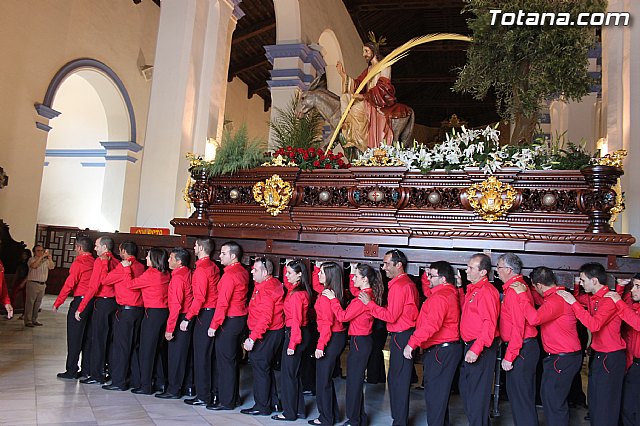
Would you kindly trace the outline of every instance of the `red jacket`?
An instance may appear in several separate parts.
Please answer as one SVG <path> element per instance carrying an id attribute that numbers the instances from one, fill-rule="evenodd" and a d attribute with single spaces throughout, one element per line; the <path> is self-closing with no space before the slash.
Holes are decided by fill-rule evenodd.
<path id="1" fill-rule="evenodd" d="M 123 280 L 126 286 L 131 289 L 140 289 L 142 294 L 143 303 L 145 308 L 168 308 L 168 287 L 171 275 L 167 272 L 162 273 L 157 269 L 152 267 L 146 270 L 142 275 L 137 278 L 133 278 L 133 272 L 130 266 L 123 267 Z"/>
<path id="2" fill-rule="evenodd" d="M 116 268 L 119 263 L 119 261 L 113 257 L 112 253 L 109 252 L 105 253 L 106 259 L 98 258 L 95 259 L 90 281 L 90 283 L 84 298 L 78 307 L 78 312 L 82 313 L 93 296 L 99 297 L 115 297 L 113 286 L 103 286 L 102 284 L 108 273 Z"/>
<path id="3" fill-rule="evenodd" d="M 373 316 L 387 322 L 387 328 L 389 332 L 400 332 L 405 331 L 415 326 L 419 311 L 418 306 L 419 302 L 419 298 L 416 286 L 407 274 L 401 274 L 389 281 L 388 306 L 384 307 L 378 306 L 373 300 L 367 304 Z"/>
<path id="4" fill-rule="evenodd" d="M 193 301 L 192 286 L 191 284 L 192 276 L 190 269 L 185 266 L 182 266 L 172 271 L 168 289 L 168 301 L 169 315 L 167 320 L 166 333 L 173 333 L 175 329 L 179 314 L 186 314 Z"/>
<path id="5" fill-rule="evenodd" d="M 622 301 L 616 303 L 617 312 L 619 316 L 625 323 L 622 330 L 622 334 L 627 346 L 626 350 L 627 354 L 627 368 L 629 368 L 634 358 L 640 358 L 640 303 L 629 300 L 628 302 Z"/>
<path id="6" fill-rule="evenodd" d="M 499 337 L 498 324 L 498 318 L 500 311 L 500 302 L 499 293 L 486 277 L 476 283 L 468 285 L 463 304 L 460 326 L 461 338 L 466 342 L 474 341 L 470 349 L 475 354 L 480 355 L 485 347 L 490 347 L 495 338 Z"/>
<path id="7" fill-rule="evenodd" d="M 320 350 L 324 350 L 334 332 L 340 332 L 345 330 L 344 325 L 336 317 L 331 307 L 331 302 L 327 297 L 320 295 L 315 304 L 315 309 L 317 317 L 317 324 L 319 335 L 318 342 L 316 348 Z"/>
<path id="8" fill-rule="evenodd" d="M 365 336 L 370 335 L 372 331 L 373 317 L 367 307 L 357 298 L 352 299 L 346 310 L 343 310 L 337 298 L 331 299 L 331 308 L 338 321 L 343 322 L 349 322 L 348 334 L 351 336 Z M 373 292 L 371 288 L 363 290 L 373 301 Z"/>
<path id="9" fill-rule="evenodd" d="M 2 305 L 6 305 L 11 303 L 10 298 L 8 294 L 8 288 L 5 277 L 5 273 L 4 266 L 0 260 L 0 301 Z"/>
<path id="10" fill-rule="evenodd" d="M 524 313 L 518 301 L 518 296 L 514 289 L 509 287 L 516 282 L 525 283 L 521 275 L 516 275 L 504 283 L 503 288 L 503 298 L 499 320 L 499 329 L 502 340 L 508 343 L 504 359 L 509 362 L 513 363 L 522 348 L 524 339 L 537 337 L 537 329 L 530 324 L 526 323 Z M 531 298 L 530 303 L 534 303 L 531 290 L 524 293 Z"/>
<path id="11" fill-rule="evenodd" d="M 196 261 L 195 268 L 192 275 L 193 301 L 185 318 L 189 320 L 198 315 L 202 308 L 216 308 L 218 297 L 218 284 L 220 280 L 220 271 L 217 265 L 209 257 L 205 257 Z"/>
<path id="12" fill-rule="evenodd" d="M 248 313 L 246 300 L 247 296 L 249 281 L 249 274 L 241 263 L 237 262 L 226 266 L 223 274 L 218 284 L 218 300 L 215 313 L 211 322 L 210 328 L 217 330 L 224 321 L 227 316 L 231 317 L 244 316 Z"/>
<path id="13" fill-rule="evenodd" d="M 56 309 L 63 304 L 69 294 L 73 293 L 74 296 L 85 296 L 86 293 L 89 287 L 91 275 L 94 265 L 94 259 L 91 253 L 82 253 L 75 258 L 69 270 L 69 275 L 65 281 L 59 294 L 54 303 Z"/>
<path id="14" fill-rule="evenodd" d="M 438 344 L 460 340 L 459 328 L 460 316 L 459 296 L 456 287 L 450 284 L 443 284 L 430 289 L 431 296 L 423 303 L 417 322 L 416 329 L 410 338 L 408 344 L 413 350 L 419 346 L 425 349 Z"/>
<path id="15" fill-rule="evenodd" d="M 310 303 L 309 294 L 304 290 L 292 291 L 292 289 L 288 287 L 288 292 L 284 302 L 285 325 L 291 329 L 289 344 L 288 349 L 295 350 L 297 345 L 302 342 L 302 338 L 301 327 L 308 325 L 308 319 L 307 315 Z"/>
<path id="16" fill-rule="evenodd" d="M 255 341 L 261 339 L 266 331 L 271 330 L 277 330 L 283 328 L 285 324 L 284 313 L 284 288 L 282 283 L 274 277 L 271 277 L 260 283 L 255 283 L 254 291 L 249 304 L 247 325 L 250 331 L 249 338 Z"/>
<path id="17" fill-rule="evenodd" d="M 121 263 L 118 263 L 116 267 L 110 272 L 107 275 L 102 282 L 102 286 L 112 286 L 114 290 L 116 301 L 120 306 L 143 306 L 142 295 L 140 289 L 129 289 L 124 281 L 124 268 Z M 134 256 L 125 259 L 132 263 L 130 267 L 133 273 L 133 277 L 137 278 L 143 274 L 145 270 L 144 265 L 138 261 Z"/>
<path id="18" fill-rule="evenodd" d="M 584 324 L 586 328 L 590 330 L 592 334 L 592 339 L 591 346 L 595 351 L 602 352 L 610 352 L 625 349 L 626 345 L 621 335 L 621 318 L 617 315 L 617 311 L 614 301 L 603 296 L 610 290 L 607 286 L 604 286 L 594 294 L 586 298 L 582 298 L 587 309 L 584 309 L 581 303 L 573 303 L 572 307 L 577 319 Z"/>

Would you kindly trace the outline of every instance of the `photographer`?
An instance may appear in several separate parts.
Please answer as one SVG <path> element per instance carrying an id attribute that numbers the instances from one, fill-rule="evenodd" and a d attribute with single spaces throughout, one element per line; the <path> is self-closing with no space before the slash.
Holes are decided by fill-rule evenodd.
<path id="1" fill-rule="evenodd" d="M 29 259 L 27 263 L 29 267 L 26 286 L 26 299 L 23 318 L 25 327 L 43 326 L 43 324 L 37 321 L 38 317 L 38 312 L 45 292 L 49 271 L 55 267 L 48 250 L 45 250 L 43 246 L 39 245 L 35 245 L 33 249 L 34 256 Z"/>

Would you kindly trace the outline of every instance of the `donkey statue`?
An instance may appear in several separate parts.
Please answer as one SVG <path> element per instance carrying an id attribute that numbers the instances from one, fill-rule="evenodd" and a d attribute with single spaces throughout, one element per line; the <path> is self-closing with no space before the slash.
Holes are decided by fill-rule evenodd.
<path id="1" fill-rule="evenodd" d="M 326 76 L 323 74 L 314 79 L 307 91 L 301 94 L 296 110 L 296 114 L 299 118 L 307 113 L 315 107 L 325 121 L 329 123 L 332 133 L 341 119 L 340 97 L 326 88 Z M 411 144 L 415 117 L 414 111 L 408 106 L 409 114 L 405 117 L 391 119 L 391 126 L 394 137 L 394 141 L 398 141 L 407 146 Z"/>

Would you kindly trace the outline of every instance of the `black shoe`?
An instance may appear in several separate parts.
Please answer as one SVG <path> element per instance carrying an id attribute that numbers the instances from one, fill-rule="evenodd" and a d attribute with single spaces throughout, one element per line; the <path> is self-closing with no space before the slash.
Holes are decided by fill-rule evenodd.
<path id="1" fill-rule="evenodd" d="M 199 399 L 198 397 L 195 397 L 191 399 L 185 399 L 184 402 L 185 403 L 189 405 L 196 406 L 205 406 L 208 404 L 203 400 Z"/>
<path id="2" fill-rule="evenodd" d="M 161 393 L 165 393 L 167 389 L 167 385 L 163 385 L 165 384 L 161 385 L 155 385 L 154 390 L 156 392 Z"/>
<path id="3" fill-rule="evenodd" d="M 84 370 L 80 370 L 77 374 L 77 377 L 75 378 L 81 379 L 88 378 L 90 376 L 89 374 L 84 372 Z"/>
<path id="4" fill-rule="evenodd" d="M 219 404 L 215 404 L 217 405 L 207 405 L 206 409 L 217 411 L 232 411 L 235 409 L 234 408 Z"/>
<path id="5" fill-rule="evenodd" d="M 57 376 L 58 378 L 63 379 L 70 380 L 74 380 L 78 378 L 78 373 L 76 372 L 64 371 L 66 372 L 58 373 Z"/>
<path id="6" fill-rule="evenodd" d="M 322 425 L 321 420 L 320 422 L 319 418 L 317 419 L 313 419 L 308 421 L 308 424 L 311 425 Z"/>
<path id="7" fill-rule="evenodd" d="M 154 394 L 153 390 L 149 389 L 145 389 L 141 387 L 137 388 L 135 388 L 131 390 L 132 393 L 142 395 L 150 395 Z"/>
<path id="8" fill-rule="evenodd" d="M 242 414 L 253 415 L 268 416 L 272 414 L 272 412 L 267 410 L 267 411 L 260 410 L 258 409 L 254 406 L 254 407 L 243 409 L 240 411 Z"/>
<path id="9" fill-rule="evenodd" d="M 586 421 L 590 421 L 591 419 L 589 411 L 584 417 L 585 422 Z"/>
<path id="10" fill-rule="evenodd" d="M 126 391 L 127 389 L 128 388 L 118 386 L 116 385 L 111 384 L 109 385 L 104 385 L 103 384 L 102 389 L 106 390 L 117 391 Z"/>
<path id="11" fill-rule="evenodd" d="M 104 380 L 100 380 L 90 376 L 88 377 L 79 381 L 79 382 L 83 384 L 104 384 L 105 382 Z"/>
<path id="12" fill-rule="evenodd" d="M 197 394 L 195 388 L 196 387 L 185 387 L 183 391 L 183 395 L 187 397 L 192 398 L 196 396 Z"/>
<path id="13" fill-rule="evenodd" d="M 278 414 L 271 416 L 271 419 L 281 421 L 295 421 L 298 419 L 288 419 L 281 414 Z"/>
<path id="14" fill-rule="evenodd" d="M 180 399 L 181 397 L 180 395 L 168 393 L 169 392 L 162 392 L 164 393 L 159 393 L 155 394 L 156 399 L 157 398 L 164 399 Z"/>

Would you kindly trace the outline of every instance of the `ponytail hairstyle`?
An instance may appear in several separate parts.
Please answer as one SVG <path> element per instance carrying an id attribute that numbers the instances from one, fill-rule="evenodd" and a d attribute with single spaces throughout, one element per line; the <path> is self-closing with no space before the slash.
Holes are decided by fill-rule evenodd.
<path id="1" fill-rule="evenodd" d="M 300 280 L 291 291 L 292 293 L 298 291 L 306 291 L 309 297 L 310 302 L 313 296 L 313 293 L 310 282 L 309 275 L 306 265 L 300 259 L 295 259 L 291 261 L 285 266 L 291 268 L 295 273 L 301 273 Z"/>
<path id="2" fill-rule="evenodd" d="M 166 252 L 164 249 L 156 248 L 151 248 L 149 251 L 149 257 L 151 262 L 151 266 L 156 269 L 162 273 L 165 273 L 169 271 L 168 262 L 168 257 Z"/>
<path id="3" fill-rule="evenodd" d="M 374 299 L 375 303 L 381 306 L 383 305 L 384 291 L 385 291 L 380 271 L 367 264 L 363 263 L 359 263 L 356 267 L 361 276 L 366 277 L 373 292 Z"/>
<path id="4" fill-rule="evenodd" d="M 325 289 L 329 289 L 333 291 L 341 306 L 344 308 L 345 300 L 343 289 L 343 268 L 334 262 L 323 262 L 321 268 L 325 274 L 326 280 L 324 286 Z"/>

